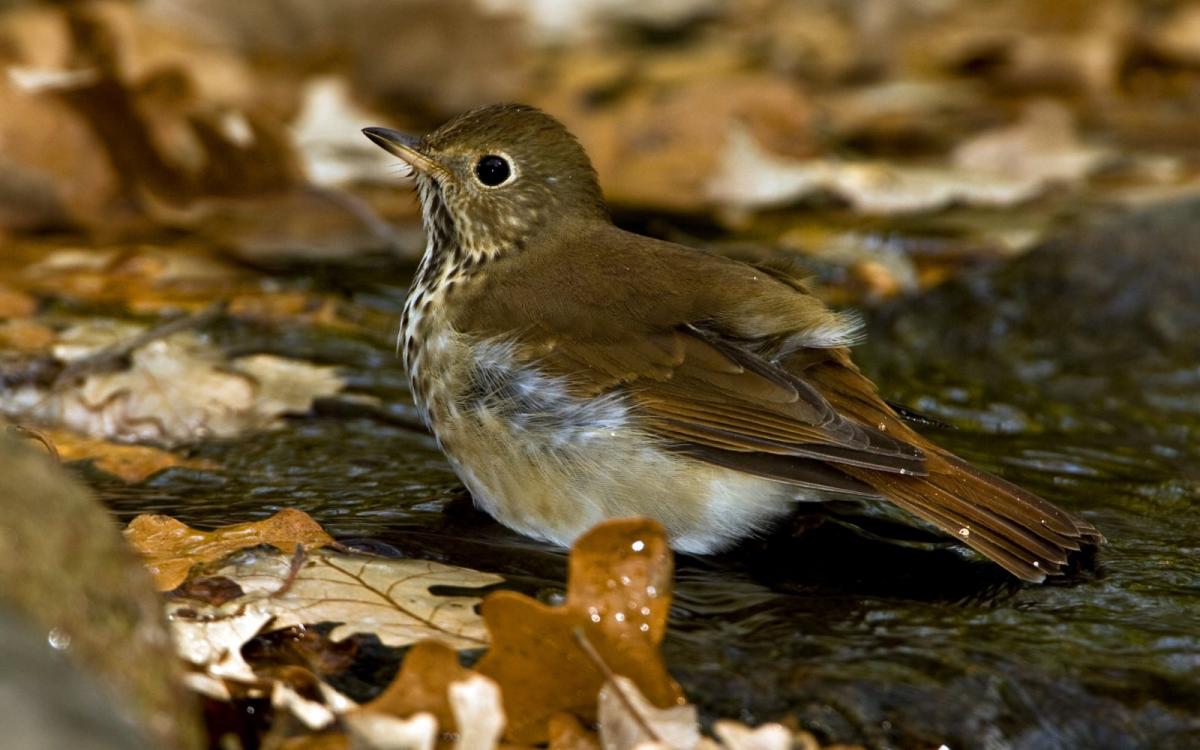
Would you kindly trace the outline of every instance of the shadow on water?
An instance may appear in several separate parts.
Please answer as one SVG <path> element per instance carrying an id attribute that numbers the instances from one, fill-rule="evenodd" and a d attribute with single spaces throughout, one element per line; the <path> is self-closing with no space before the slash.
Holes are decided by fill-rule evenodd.
<path id="1" fill-rule="evenodd" d="M 974 277 L 874 314 L 859 360 L 892 396 L 956 427 L 934 431 L 938 441 L 969 459 L 1086 516 L 1109 537 L 1097 561 L 1070 581 L 1024 587 L 937 537 L 878 518 L 850 526 L 840 513 L 811 513 L 723 557 L 678 559 L 677 599 L 665 651 L 673 671 L 709 716 L 760 721 L 792 716 L 827 738 L 882 747 L 1025 748 L 1200 748 L 1200 314 L 1200 205 L 1163 206 L 1057 240 L 995 274 Z M 324 340 L 297 332 L 226 331 L 239 345 L 344 365 L 356 389 L 374 394 L 389 406 L 371 416 L 332 414 L 294 421 L 285 430 L 194 449 L 224 467 L 215 473 L 174 470 L 133 488 L 94 475 L 93 481 L 121 517 L 157 510 L 205 527 L 264 516 L 286 506 L 307 510 L 340 538 L 364 540 L 379 549 L 500 572 L 519 590 L 544 595 L 562 588 L 566 555 L 506 531 L 473 509 L 429 437 L 401 426 L 410 415 L 399 369 L 385 343 Z M 339 281 L 394 308 L 399 291 Z"/>

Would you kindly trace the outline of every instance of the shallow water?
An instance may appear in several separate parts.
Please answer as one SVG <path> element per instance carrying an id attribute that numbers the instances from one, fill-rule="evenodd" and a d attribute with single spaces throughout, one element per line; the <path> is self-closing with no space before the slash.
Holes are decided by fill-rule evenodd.
<path id="1" fill-rule="evenodd" d="M 707 716 L 762 721 L 792 716 L 826 739 L 883 747 L 1024 748 L 1200 748 L 1200 357 L 1195 322 L 1200 307 L 1200 209 L 1168 209 L 1151 223 L 1125 222 L 1051 246 L 1033 259 L 870 314 L 871 337 L 858 356 L 888 394 L 952 425 L 928 432 L 965 457 L 1088 517 L 1109 539 L 1093 568 L 1068 581 L 1042 586 L 1018 586 L 1000 571 L 920 532 L 904 533 L 881 521 L 866 522 L 866 533 L 829 514 L 799 518 L 772 536 L 713 559 L 679 558 L 676 603 L 665 648 L 669 666 Z M 340 364 L 357 390 L 379 396 L 383 409 L 356 413 L 334 404 L 279 431 L 193 449 L 224 467 L 215 473 L 173 470 L 133 488 L 93 475 L 103 498 L 125 519 L 139 512 L 167 512 L 189 523 L 210 526 L 262 517 L 286 506 L 308 511 L 338 537 L 364 539 L 384 549 L 502 573 L 521 591 L 543 593 L 563 586 L 564 552 L 515 536 L 474 511 L 430 438 L 415 430 L 402 376 L 384 335 L 377 341 L 347 341 L 276 329 L 237 327 L 216 332 L 228 345 Z M 403 286 L 378 284 L 379 272 L 326 270 L 325 283 L 356 290 L 359 303 L 398 311 Z M 1072 276 L 1084 253 L 1090 276 Z M 1128 284 L 1091 283 L 1123 276 Z M 879 539 L 901 535 L 904 545 Z"/>

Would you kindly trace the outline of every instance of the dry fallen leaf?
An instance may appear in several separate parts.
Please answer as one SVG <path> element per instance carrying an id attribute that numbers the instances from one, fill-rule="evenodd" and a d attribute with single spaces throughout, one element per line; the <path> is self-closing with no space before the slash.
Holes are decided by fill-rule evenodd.
<path id="1" fill-rule="evenodd" d="M 1046 187 L 1044 180 L 977 173 L 947 168 L 904 166 L 872 161 L 847 162 L 828 159 L 801 161 L 780 157 L 766 150 L 745 130 L 736 129 L 723 151 L 722 167 L 709 185 L 709 197 L 719 206 L 736 211 L 746 211 L 790 204 L 820 192 L 830 193 L 846 201 L 856 211 L 866 214 L 900 214 L 940 210 L 957 203 L 989 207 L 1011 206 L 1034 197 Z"/>
<path id="2" fill-rule="evenodd" d="M 245 431 L 275 427 L 283 414 L 307 412 L 315 398 L 338 394 L 345 384 L 334 368 L 263 354 L 228 360 L 221 351 L 192 331 L 180 331 L 137 347 L 129 355 L 129 367 L 115 372 L 99 368 L 81 378 L 46 388 L 29 384 L 0 393 L 0 411 L 13 416 L 63 426 L 90 436 L 127 441 L 146 441 L 167 445 L 208 437 L 233 437 Z M 146 330 L 131 323 L 97 320 L 64 330 L 54 347 L 55 356 L 69 365 L 86 357 L 104 355 L 106 348 L 117 348 Z"/>
<path id="3" fill-rule="evenodd" d="M 141 515 L 132 520 L 125 530 L 125 538 L 145 560 L 160 590 L 172 590 L 182 584 L 194 566 L 217 561 L 240 549 L 261 545 L 270 545 L 289 553 L 299 544 L 310 550 L 331 544 L 335 541 L 307 514 L 297 510 L 285 509 L 264 520 L 222 527 L 211 531 L 203 531 L 189 527 L 176 519 L 160 515 Z"/>
<path id="4" fill-rule="evenodd" d="M 596 717 L 596 699 L 605 678 L 580 645 L 577 634 L 582 634 L 612 671 L 631 678 L 656 706 L 670 706 L 680 700 L 680 689 L 667 673 L 658 648 L 664 635 L 669 608 L 672 560 L 663 530 L 657 523 L 644 519 L 618 519 L 601 524 L 577 540 L 571 551 L 567 601 L 562 607 L 551 607 L 514 592 L 495 592 L 484 601 L 482 612 L 494 643 L 477 665 L 476 670 L 500 684 L 509 725 L 505 737 L 515 743 L 536 743 L 548 740 L 550 718 L 563 710 L 590 721 Z"/>
<path id="5" fill-rule="evenodd" d="M 616 205 L 684 212 L 704 211 L 712 206 L 707 187 L 723 167 L 721 150 L 731 132 L 740 128 L 752 133 L 756 140 L 787 156 L 804 156 L 812 152 L 812 107 L 806 96 L 791 83 L 767 77 L 737 74 L 695 79 L 667 86 L 647 86 L 603 109 L 591 107 L 571 88 L 539 103 L 562 119 L 583 142 L 599 175 L 607 200 Z"/>
<path id="6" fill-rule="evenodd" d="M 1021 118 L 1016 124 L 983 133 L 959 145 L 952 155 L 953 165 L 960 170 L 1027 181 L 1043 187 L 1050 183 L 1073 183 L 1082 180 L 1110 158 L 1110 153 L 1104 149 L 1087 146 L 1079 142 L 1074 121 L 1069 110 L 1063 105 L 1052 100 L 1039 100 L 1027 105 Z"/>

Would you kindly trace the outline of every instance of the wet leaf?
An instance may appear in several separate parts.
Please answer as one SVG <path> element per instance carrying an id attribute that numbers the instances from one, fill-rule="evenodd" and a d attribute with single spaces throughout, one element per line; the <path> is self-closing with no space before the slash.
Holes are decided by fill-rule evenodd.
<path id="1" fill-rule="evenodd" d="M 657 523 L 644 519 L 624 519 L 605 522 L 581 537 L 572 548 L 567 599 L 562 607 L 551 607 L 519 594 L 503 591 L 488 596 L 481 609 L 494 643 L 475 668 L 501 685 L 509 725 L 505 737 L 516 743 L 546 742 L 550 717 L 565 711 L 591 722 L 596 716 L 596 699 L 605 677 L 581 647 L 576 633 L 582 634 L 612 671 L 631 678 L 658 706 L 674 705 L 680 697 L 680 689 L 667 673 L 658 649 L 664 634 L 669 609 L 672 560 L 664 532 Z"/>
<path id="2" fill-rule="evenodd" d="M 259 545 L 269 545 L 290 553 L 299 545 L 312 549 L 332 544 L 334 540 L 309 516 L 301 511 L 285 509 L 264 520 L 222 527 L 211 531 L 202 531 L 189 527 L 175 519 L 160 515 L 140 515 L 131 521 L 125 531 L 125 538 L 145 560 L 160 590 L 171 590 L 182 584 L 194 566 L 219 560 L 238 550 Z M 226 576 L 235 583 L 241 584 L 235 577 Z"/>
<path id="3" fill-rule="evenodd" d="M 386 690 L 369 703 L 362 705 L 362 711 L 383 713 L 402 718 L 406 718 L 422 712 L 432 715 L 443 732 L 452 732 L 457 729 L 448 691 L 452 683 L 464 681 L 476 673 L 461 666 L 455 650 L 438 641 L 423 641 L 413 646 L 406 654 L 399 673 Z"/>
<path id="4" fill-rule="evenodd" d="M 355 633 L 375 633 L 386 646 L 400 647 L 434 637 L 455 648 L 473 648 L 487 644 L 487 633 L 474 609 L 480 600 L 473 596 L 440 596 L 429 591 L 432 587 L 479 588 L 503 582 L 500 576 L 423 560 L 372 558 L 317 550 L 304 559 L 297 571 L 292 570 L 292 556 L 280 553 L 254 554 L 219 568 L 214 574 L 227 576 L 241 585 L 247 596 L 229 603 L 225 607 L 263 608 L 274 616 L 273 629 L 322 622 L 342 623 L 328 635 L 335 642 Z"/>
<path id="5" fill-rule="evenodd" d="M 150 446 L 118 444 L 107 440 L 82 436 L 67 430 L 46 428 L 43 432 L 56 448 L 62 461 L 66 463 L 88 461 L 97 469 L 117 477 L 130 484 L 139 483 L 164 470 L 178 467 L 197 470 L 214 470 L 218 465 L 205 459 L 185 458 L 169 451 Z"/>

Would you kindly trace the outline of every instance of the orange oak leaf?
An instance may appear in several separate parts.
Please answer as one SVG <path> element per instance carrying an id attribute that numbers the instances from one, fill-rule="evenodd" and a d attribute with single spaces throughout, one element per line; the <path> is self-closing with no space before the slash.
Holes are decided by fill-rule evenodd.
<path id="1" fill-rule="evenodd" d="M 478 672 L 496 681 L 502 689 L 505 713 L 510 718 L 505 738 L 514 743 L 540 743 L 549 740 L 549 721 L 556 713 L 567 712 L 591 723 L 596 717 L 597 696 L 606 678 L 579 643 L 583 637 L 612 671 L 630 678 L 650 701 L 661 707 L 675 705 L 683 698 L 679 687 L 668 674 L 658 649 L 664 635 L 669 609 L 673 562 L 664 531 L 658 523 L 647 519 L 620 519 L 602 523 L 577 540 L 571 551 L 567 599 L 562 607 L 549 606 L 514 592 L 502 591 L 486 597 L 480 610 L 492 637 L 492 646 L 476 666 Z"/>
<path id="2" fill-rule="evenodd" d="M 203 531 L 192 528 L 171 517 L 159 515 L 140 515 L 131 521 L 124 532 L 127 541 L 142 555 L 160 591 L 170 591 L 183 583 L 192 567 L 218 560 L 240 549 L 265 544 L 290 553 L 298 544 L 310 549 L 334 544 L 334 540 L 307 514 L 299 510 L 285 509 L 264 520 L 221 527 L 211 531 Z"/>
<path id="3" fill-rule="evenodd" d="M 359 710 L 391 714 L 404 719 L 421 712 L 428 712 L 437 719 L 438 726 L 443 733 L 456 732 L 457 727 L 448 696 L 449 684 L 467 679 L 474 673 L 460 665 L 457 652 L 441 642 L 428 640 L 414 645 L 406 654 L 400 671 L 385 691 Z"/>

